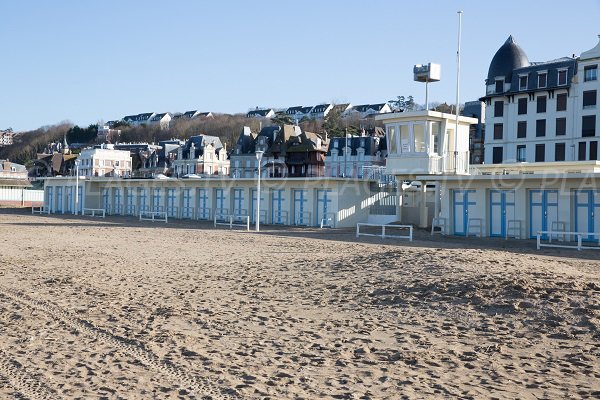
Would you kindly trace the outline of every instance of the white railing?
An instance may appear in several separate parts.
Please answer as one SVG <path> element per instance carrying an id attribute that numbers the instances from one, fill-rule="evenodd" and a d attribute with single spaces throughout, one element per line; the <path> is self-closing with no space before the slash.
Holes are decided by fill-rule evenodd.
<path id="1" fill-rule="evenodd" d="M 361 223 L 357 223 L 356 230 L 356 237 L 363 236 L 370 236 L 381 237 L 382 239 L 389 238 L 393 238 L 408 239 L 411 243 L 413 240 L 413 225 L 397 225 L 389 224 L 391 225 L 379 224 Z M 382 232 L 378 234 L 374 233 L 368 233 L 360 232 L 360 226 L 380 227 Z M 408 230 L 408 235 L 391 235 L 386 233 L 386 228 L 390 229 L 395 229 Z"/>
<path id="2" fill-rule="evenodd" d="M 580 232 L 549 231 L 537 231 L 537 249 L 539 250 L 543 247 L 566 248 L 575 248 L 578 250 L 589 249 L 600 250 L 600 233 Z M 574 237 L 577 244 L 568 245 L 570 244 L 556 244 L 552 243 L 552 238 L 554 235 L 566 237 Z M 583 245 L 584 241 L 583 240 L 584 237 L 589 237 L 591 236 L 599 239 L 596 246 L 591 246 Z M 542 238 L 545 234 L 549 238 L 547 243 L 542 242 Z"/>
<path id="3" fill-rule="evenodd" d="M 154 222 L 154 221 L 158 221 L 168 223 L 168 217 L 166 212 L 162 211 L 142 211 L 139 215 L 139 220 L 141 221 L 146 220 Z"/>
<path id="4" fill-rule="evenodd" d="M 470 161 L 469 158 L 469 152 L 462 151 L 460 152 L 451 152 L 444 155 L 442 159 L 443 164 L 441 172 L 447 173 L 464 174 L 468 174 L 469 172 Z"/>
<path id="5" fill-rule="evenodd" d="M 44 203 L 44 190 L 30 190 L 21 188 L 9 187 L 2 187 L 0 190 L 0 201 L 4 201 L 19 202 L 23 205 L 26 203 Z"/>
<path id="6" fill-rule="evenodd" d="M 196 215 L 196 219 L 201 220 L 210 220 L 211 218 L 211 209 L 209 208 L 198 208 L 197 211 Z"/>
<path id="7" fill-rule="evenodd" d="M 325 213 L 321 219 L 320 224 L 320 228 L 323 229 L 324 227 L 335 228 L 335 220 L 336 214 L 334 213 Z"/>
<path id="8" fill-rule="evenodd" d="M 395 176 L 387 174 L 387 170 L 385 166 L 362 166 L 362 179 L 374 180 L 378 181 L 382 183 L 390 183 L 395 181 Z"/>
<path id="9" fill-rule="evenodd" d="M 230 230 L 235 226 L 245 227 L 248 232 L 250 229 L 250 216 L 234 215 L 223 215 L 215 214 L 214 221 L 214 227 L 217 227 L 218 225 L 229 226 Z"/>
<path id="10" fill-rule="evenodd" d="M 298 211 L 297 213 L 296 211 L 294 225 L 301 226 L 307 226 L 310 224 L 311 218 L 312 213 L 309 211 L 301 211 L 303 212 Z"/>
<path id="11" fill-rule="evenodd" d="M 104 209 L 87 208 L 83 208 L 82 211 L 82 216 L 87 216 L 105 218 L 106 214 L 106 210 Z"/>
<path id="12" fill-rule="evenodd" d="M 167 207 L 167 213 L 169 217 L 176 218 L 178 217 L 178 209 L 180 209 L 176 206 L 172 206 L 174 207 Z"/>
<path id="13" fill-rule="evenodd" d="M 286 225 L 288 224 L 288 211 L 284 210 L 282 210 L 277 212 L 273 212 L 272 216 L 272 220 L 271 223 L 273 224 Z"/>
<path id="14" fill-rule="evenodd" d="M 194 217 L 194 208 L 192 207 L 182 207 L 182 211 L 181 216 L 182 219 L 193 219 Z"/>
<path id="15" fill-rule="evenodd" d="M 42 214 L 46 213 L 49 214 L 49 209 L 46 209 L 46 207 L 42 206 L 37 207 L 33 206 L 32 209 L 32 214 Z"/>

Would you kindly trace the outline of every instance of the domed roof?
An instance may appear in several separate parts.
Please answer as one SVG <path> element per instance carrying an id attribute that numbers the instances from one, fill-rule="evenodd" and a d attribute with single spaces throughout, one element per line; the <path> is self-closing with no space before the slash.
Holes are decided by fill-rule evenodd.
<path id="1" fill-rule="evenodd" d="M 517 45 L 511 35 L 495 54 L 491 62 L 488 72 L 488 84 L 490 84 L 499 76 L 504 76 L 507 82 L 511 81 L 512 77 L 512 73 L 514 69 L 531 65 L 527 56 L 520 46 Z"/>

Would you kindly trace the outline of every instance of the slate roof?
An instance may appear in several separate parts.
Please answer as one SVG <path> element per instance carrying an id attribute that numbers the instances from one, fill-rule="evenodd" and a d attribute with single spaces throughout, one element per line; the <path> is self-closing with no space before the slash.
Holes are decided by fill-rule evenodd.
<path id="1" fill-rule="evenodd" d="M 320 104 L 315 106 L 314 106 L 311 111 L 313 113 L 321 113 L 325 112 L 326 109 L 330 107 L 331 104 Z"/>
<path id="2" fill-rule="evenodd" d="M 522 48 L 518 46 L 511 35 L 499 49 L 494 56 L 492 60 L 488 71 L 487 82 L 488 85 L 494 83 L 496 77 L 501 76 L 505 77 L 505 81 L 508 82 L 512 81 L 512 74 L 515 69 L 531 65 L 528 58 Z"/>
<path id="3" fill-rule="evenodd" d="M 159 121 L 166 115 L 171 113 L 161 113 L 154 115 L 151 119 L 151 121 Z"/>
<path id="4" fill-rule="evenodd" d="M 0 187 L 30 187 L 32 186 L 30 182 L 26 179 L 17 179 L 4 178 L 0 179 Z"/>
<path id="5" fill-rule="evenodd" d="M 293 106 L 295 107 L 290 107 L 286 110 L 286 114 L 291 115 L 293 115 L 297 113 L 302 113 L 302 110 L 305 108 L 302 106 Z"/>
<path id="6" fill-rule="evenodd" d="M 338 150 L 338 156 L 344 156 L 344 150 L 347 140 L 350 151 L 350 155 L 354 156 L 358 155 L 357 151 L 360 147 L 361 141 L 363 141 L 366 156 L 373 156 L 378 151 L 382 151 L 381 142 L 385 142 L 385 138 L 381 137 L 363 136 L 357 137 L 356 135 L 348 138 L 344 137 L 335 137 L 331 138 L 329 144 L 327 152 L 327 156 L 331 156 L 331 150 L 335 148 Z M 337 148 L 335 147 L 337 143 Z"/>
<path id="7" fill-rule="evenodd" d="M 272 111 L 272 109 L 255 109 L 257 110 L 252 110 L 247 113 L 247 117 L 261 116 L 264 117 Z"/>
<path id="8" fill-rule="evenodd" d="M 189 158 L 189 153 L 193 143 L 195 148 L 194 149 L 194 159 L 202 155 L 203 155 L 203 145 L 208 144 L 213 144 L 217 153 L 223 146 L 221 139 L 215 136 L 203 135 L 196 135 L 189 138 L 183 146 L 182 155 L 184 159 Z"/>

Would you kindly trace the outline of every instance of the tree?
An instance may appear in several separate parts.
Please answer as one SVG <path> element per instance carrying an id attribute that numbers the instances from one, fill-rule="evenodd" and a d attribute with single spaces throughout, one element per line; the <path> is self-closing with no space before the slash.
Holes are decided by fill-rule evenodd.
<path id="1" fill-rule="evenodd" d="M 420 108 L 415 102 L 413 96 L 409 95 L 408 97 L 402 96 L 397 96 L 396 100 L 392 100 L 388 101 L 393 111 L 399 112 L 414 111 Z"/>
<path id="2" fill-rule="evenodd" d="M 288 115 L 284 112 L 283 111 L 279 111 L 277 112 L 276 112 L 275 116 L 271 118 L 271 122 L 275 124 L 280 126 L 287 125 L 294 125 L 295 121 Z"/>

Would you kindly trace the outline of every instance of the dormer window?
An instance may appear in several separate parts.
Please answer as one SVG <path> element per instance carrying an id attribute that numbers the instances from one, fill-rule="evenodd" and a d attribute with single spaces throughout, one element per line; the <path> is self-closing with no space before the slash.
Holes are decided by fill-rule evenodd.
<path id="1" fill-rule="evenodd" d="M 528 85 L 528 76 L 526 75 L 524 75 L 519 77 L 519 90 L 526 90 Z"/>
<path id="2" fill-rule="evenodd" d="M 541 72 L 539 73 L 538 74 L 538 88 L 545 88 L 547 85 L 547 73 L 545 72 Z"/>
<path id="3" fill-rule="evenodd" d="M 503 93 L 504 91 L 504 80 L 499 79 L 495 81 L 495 92 L 498 93 Z"/>
<path id="4" fill-rule="evenodd" d="M 558 71 L 558 85 L 566 85 L 567 83 L 567 69 L 563 69 Z"/>

